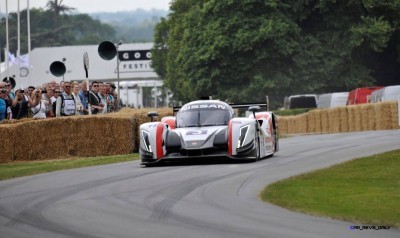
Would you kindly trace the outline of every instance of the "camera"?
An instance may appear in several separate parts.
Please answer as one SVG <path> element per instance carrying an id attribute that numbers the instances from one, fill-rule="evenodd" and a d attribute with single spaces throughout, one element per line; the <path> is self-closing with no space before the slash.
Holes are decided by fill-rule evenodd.
<path id="1" fill-rule="evenodd" d="M 6 93 L 8 91 L 5 89 L 1 89 L 2 94 L 3 93 Z"/>
<path id="2" fill-rule="evenodd" d="M 47 90 L 42 90 L 41 92 L 44 94 L 45 93 L 47 93 Z"/>
<path id="3" fill-rule="evenodd" d="M 20 93 L 24 93 L 26 91 L 22 90 L 19 90 Z"/>

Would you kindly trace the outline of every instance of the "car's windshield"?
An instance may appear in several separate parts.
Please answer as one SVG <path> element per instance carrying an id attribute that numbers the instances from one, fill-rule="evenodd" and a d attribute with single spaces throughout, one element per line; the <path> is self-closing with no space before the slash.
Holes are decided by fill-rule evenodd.
<path id="1" fill-rule="evenodd" d="M 225 108 L 224 109 L 218 108 L 188 108 L 190 109 L 180 111 L 177 115 L 177 128 L 188 127 L 210 126 L 227 125 L 230 119 L 231 119 L 231 115 L 229 110 Z"/>

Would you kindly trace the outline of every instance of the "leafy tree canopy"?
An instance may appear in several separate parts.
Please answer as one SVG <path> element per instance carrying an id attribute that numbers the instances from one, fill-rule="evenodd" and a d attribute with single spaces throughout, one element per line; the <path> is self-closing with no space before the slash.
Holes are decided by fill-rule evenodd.
<path id="1" fill-rule="evenodd" d="M 252 101 L 263 101 L 268 94 L 274 108 L 281 105 L 285 96 L 293 94 L 348 91 L 360 86 L 397 84 L 400 78 L 399 55 L 400 46 L 399 42 L 400 0 L 350 0 L 346 1 L 328 0 L 320 1 L 314 0 L 228 0 L 224 1 L 214 0 L 176 0 L 171 3 L 171 13 L 156 26 L 155 41 L 152 60 L 154 69 L 165 79 L 165 84 L 174 91 L 175 99 L 184 101 L 196 99 L 205 95 L 213 95 L 214 97 L 235 102 Z"/>

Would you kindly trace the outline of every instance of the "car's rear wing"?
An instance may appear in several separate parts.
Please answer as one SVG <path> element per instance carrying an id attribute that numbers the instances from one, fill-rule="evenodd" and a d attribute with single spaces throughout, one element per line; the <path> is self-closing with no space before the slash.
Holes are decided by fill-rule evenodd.
<path id="1" fill-rule="evenodd" d="M 257 102 L 255 103 L 230 103 L 229 105 L 234 109 L 246 109 L 246 110 L 251 106 L 258 106 L 263 110 L 267 111 L 268 109 L 267 104 L 264 102 Z M 181 106 L 177 106 L 173 105 L 173 115 L 180 110 Z"/>

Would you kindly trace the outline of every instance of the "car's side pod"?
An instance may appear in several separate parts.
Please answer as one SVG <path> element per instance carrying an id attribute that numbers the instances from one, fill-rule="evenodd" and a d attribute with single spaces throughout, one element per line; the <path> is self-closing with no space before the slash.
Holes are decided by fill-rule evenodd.
<path id="1" fill-rule="evenodd" d="M 153 159 L 159 159 L 166 155 L 166 151 L 165 144 L 168 128 L 167 124 L 160 122 L 148 122 L 150 123 L 145 123 L 140 126 L 140 149 L 148 155 L 153 157 Z"/>

